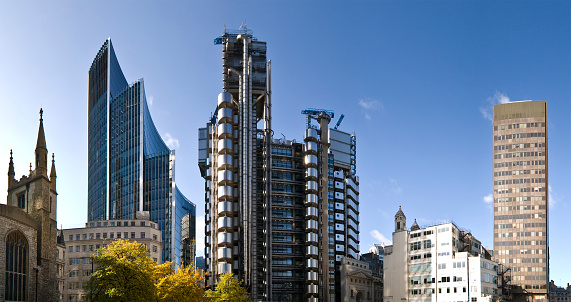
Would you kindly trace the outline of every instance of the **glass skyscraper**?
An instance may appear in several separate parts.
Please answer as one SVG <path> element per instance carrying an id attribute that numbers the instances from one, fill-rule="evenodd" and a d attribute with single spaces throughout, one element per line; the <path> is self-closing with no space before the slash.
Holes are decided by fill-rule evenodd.
<path id="1" fill-rule="evenodd" d="M 150 212 L 150 219 L 158 224 L 163 236 L 163 261 L 172 261 L 179 266 L 182 244 L 181 231 L 182 217 L 190 214 L 195 216 L 195 206 L 177 188 L 175 182 L 175 152 L 169 149 L 160 136 L 152 120 L 146 100 L 143 79 L 139 80 L 129 85 L 120 67 L 110 39 L 107 39 L 94 59 L 89 71 L 88 104 L 88 221 L 103 220 L 135 219 L 137 212 L 146 211 Z M 194 232 L 191 237 L 196 237 Z"/>

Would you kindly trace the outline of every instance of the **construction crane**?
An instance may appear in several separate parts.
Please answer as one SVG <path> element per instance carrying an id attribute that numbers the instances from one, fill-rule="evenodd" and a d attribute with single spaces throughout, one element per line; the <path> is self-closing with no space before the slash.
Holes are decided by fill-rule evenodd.
<path id="1" fill-rule="evenodd" d="M 334 128 L 336 131 L 338 127 L 341 123 L 344 117 L 344 113 L 343 115 L 342 113 L 336 124 Z"/>
<path id="2" fill-rule="evenodd" d="M 332 118 L 334 117 L 334 113 L 332 110 L 320 109 L 312 108 L 308 108 L 306 109 L 301 111 L 302 114 L 307 115 L 307 125 L 309 128 L 311 123 L 310 120 L 311 118 L 315 119 L 316 121 L 320 114 L 325 114 Z"/>

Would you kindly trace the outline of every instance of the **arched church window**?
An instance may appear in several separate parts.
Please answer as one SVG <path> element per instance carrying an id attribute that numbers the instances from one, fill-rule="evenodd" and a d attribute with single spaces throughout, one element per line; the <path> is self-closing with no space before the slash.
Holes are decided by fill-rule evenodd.
<path id="1" fill-rule="evenodd" d="M 27 285 L 28 261 L 28 243 L 24 235 L 18 231 L 12 231 L 6 238 L 6 264 L 5 296 L 5 300 L 12 301 L 27 301 L 27 291 L 28 283 Z"/>

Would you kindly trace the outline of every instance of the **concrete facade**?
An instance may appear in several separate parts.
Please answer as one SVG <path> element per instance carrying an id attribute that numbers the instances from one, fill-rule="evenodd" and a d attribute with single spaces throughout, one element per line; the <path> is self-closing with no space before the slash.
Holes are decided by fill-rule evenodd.
<path id="1" fill-rule="evenodd" d="M 500 292 L 498 288 L 499 279 L 497 275 L 497 263 L 491 260 L 491 256 L 481 244 L 469 231 L 461 230 L 453 223 L 445 223 L 424 228 L 420 228 L 415 221 L 410 230 L 406 230 L 406 218 L 400 209 L 395 218 L 395 231 L 393 235 L 393 246 L 385 246 L 384 261 L 384 289 L 383 293 L 385 302 L 413 301 L 418 302 L 456 301 L 487 302 L 498 299 Z"/>
<path id="2" fill-rule="evenodd" d="M 371 268 L 368 262 L 353 259 L 348 257 L 344 257 L 341 263 L 340 271 L 341 275 L 341 301 L 348 301 L 363 302 L 367 301 L 374 302 L 382 302 L 382 297 L 377 289 L 381 284 L 381 278 L 372 274 Z"/>
<path id="3" fill-rule="evenodd" d="M 63 301 L 87 301 L 88 297 L 88 292 L 83 289 L 90 278 L 93 271 L 96 267 L 92 264 L 91 257 L 94 252 L 99 248 L 103 247 L 115 240 L 120 239 L 126 239 L 140 243 L 145 244 L 149 250 L 149 257 L 158 263 L 162 263 L 161 253 L 163 248 L 162 243 L 161 231 L 158 228 L 157 224 L 146 219 L 131 220 L 95 221 L 87 222 L 85 228 L 81 228 L 65 229 L 61 231 L 66 244 L 64 276 L 65 274 L 65 284 L 63 297 Z M 148 218 L 148 215 L 138 215 L 139 218 Z"/>
<path id="4" fill-rule="evenodd" d="M 512 281 L 510 285 L 513 301 L 547 301 L 549 287 L 548 206 L 548 147 L 546 101 L 521 101 L 494 106 L 493 121 L 493 210 L 494 258 L 500 263 L 511 269 Z"/>

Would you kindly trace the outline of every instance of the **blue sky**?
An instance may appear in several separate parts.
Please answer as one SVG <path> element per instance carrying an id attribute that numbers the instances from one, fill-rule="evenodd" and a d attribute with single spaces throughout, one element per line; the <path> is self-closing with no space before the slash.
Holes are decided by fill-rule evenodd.
<path id="1" fill-rule="evenodd" d="M 197 165 L 197 129 L 207 122 L 222 86 L 221 47 L 212 44 L 224 27 L 237 28 L 245 21 L 256 37 L 268 43 L 268 58 L 272 60 L 273 120 L 275 135 L 302 140 L 305 118 L 299 112 L 306 107 L 327 108 L 346 115 L 339 129 L 357 134 L 357 167 L 361 182 L 361 249 L 364 253 L 373 244 L 392 236 L 394 215 L 401 204 L 410 224 L 416 219 L 422 225 L 451 220 L 474 233 L 488 248 L 492 248 L 492 208 L 486 197 L 492 192 L 492 123 L 486 117 L 494 103 L 511 100 L 546 100 L 548 108 L 551 278 L 558 284 L 571 283 L 568 233 L 571 191 L 569 187 L 571 110 L 571 3 L 564 1 L 481 1 L 405 2 L 388 1 L 269 1 L 261 2 L 165 1 L 63 1 L 56 5 L 40 2 L 0 1 L 0 152 L 8 169 L 9 149 L 13 149 L 17 175 L 27 174 L 35 146 L 39 108 L 43 105 L 48 150 L 55 153 L 58 176 L 58 223 L 65 228 L 82 226 L 87 216 L 87 74 L 93 58 L 107 37 L 111 37 L 122 69 L 129 83 L 143 77 L 153 119 L 161 135 L 176 151 L 176 181 L 180 190 L 197 205 L 197 213 L 204 214 L 203 184 Z M 6 190 L 6 175 L 0 178 L 0 193 Z M 201 225 L 197 236 L 202 237 Z"/>

